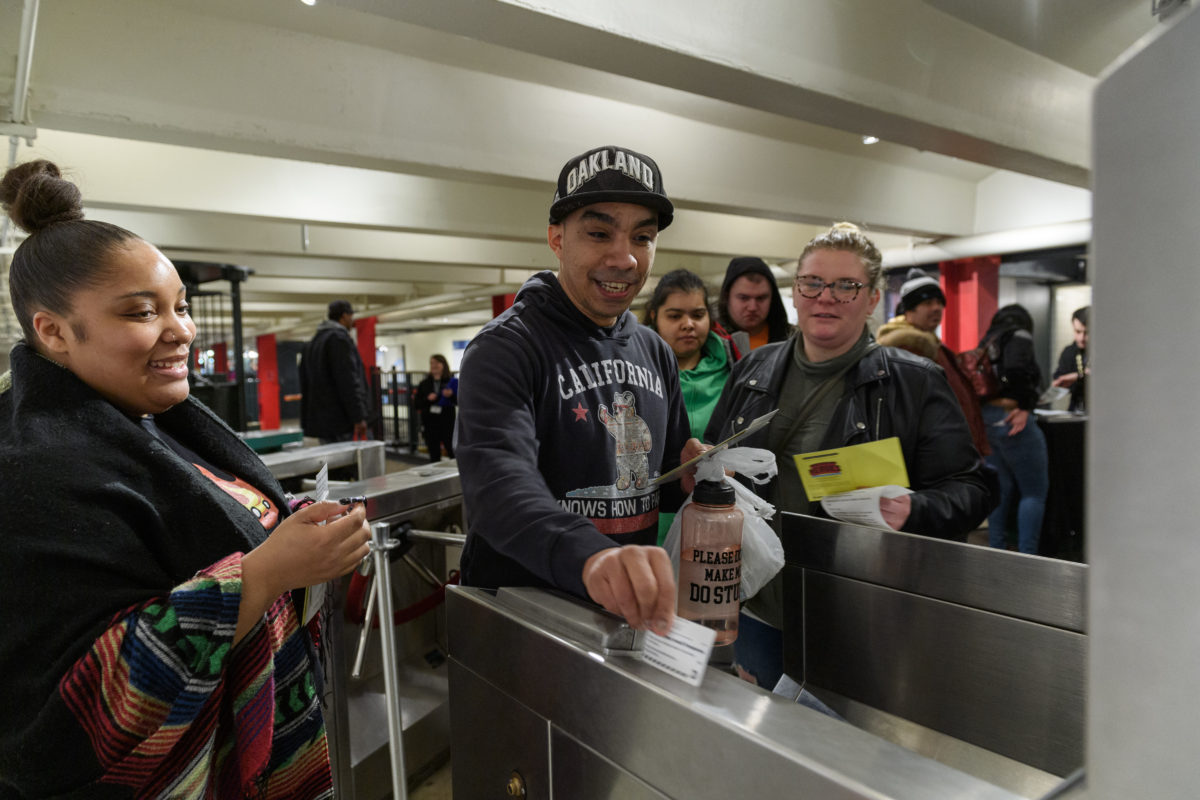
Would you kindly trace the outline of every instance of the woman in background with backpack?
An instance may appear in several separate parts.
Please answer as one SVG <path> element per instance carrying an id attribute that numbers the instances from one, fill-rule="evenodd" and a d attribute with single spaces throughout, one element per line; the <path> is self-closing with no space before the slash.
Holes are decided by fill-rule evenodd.
<path id="1" fill-rule="evenodd" d="M 985 459 L 997 471 L 1000 487 L 999 503 L 988 517 L 990 547 L 1003 549 L 1007 546 L 1008 518 L 1014 503 L 1017 511 L 1018 550 L 1023 553 L 1037 553 L 1048 488 L 1048 458 L 1045 438 L 1032 413 L 1038 398 L 1041 375 L 1034 355 L 1032 318 L 1024 307 L 1014 304 L 998 309 L 979 347 L 986 347 L 1000 383 L 998 393 L 986 399 L 982 408 L 992 452 Z"/>

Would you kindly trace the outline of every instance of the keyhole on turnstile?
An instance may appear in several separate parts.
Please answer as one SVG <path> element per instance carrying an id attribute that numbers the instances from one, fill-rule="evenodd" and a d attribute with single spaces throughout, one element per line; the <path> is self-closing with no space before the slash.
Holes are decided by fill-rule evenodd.
<path id="1" fill-rule="evenodd" d="M 513 771 L 507 785 L 507 794 L 511 797 L 522 798 L 526 797 L 526 791 L 524 782 L 522 777 L 517 771 Z"/>

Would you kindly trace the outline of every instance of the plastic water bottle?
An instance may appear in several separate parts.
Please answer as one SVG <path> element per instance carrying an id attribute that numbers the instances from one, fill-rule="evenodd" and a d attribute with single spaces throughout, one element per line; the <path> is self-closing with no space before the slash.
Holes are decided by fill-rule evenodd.
<path id="1" fill-rule="evenodd" d="M 731 644 L 737 637 L 741 572 L 741 549 L 743 514 L 736 506 L 734 489 L 723 481 L 698 481 L 690 502 L 681 512 L 680 557 L 677 606 L 677 615 L 717 630 L 715 645 Z"/>

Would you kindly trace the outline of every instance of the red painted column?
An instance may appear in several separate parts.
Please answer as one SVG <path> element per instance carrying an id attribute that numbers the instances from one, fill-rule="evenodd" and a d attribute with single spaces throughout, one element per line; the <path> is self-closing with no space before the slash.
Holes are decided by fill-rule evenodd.
<path id="1" fill-rule="evenodd" d="M 257 394 L 260 430 L 277 430 L 280 426 L 280 387 L 278 369 L 276 338 L 275 334 L 261 335 L 256 338 L 256 349 L 258 353 L 258 390 Z"/>
<path id="2" fill-rule="evenodd" d="M 366 373 L 367 386 L 371 386 L 371 369 L 376 365 L 375 344 L 375 334 L 377 318 L 373 317 L 356 318 L 354 322 L 357 335 L 357 349 L 363 361 Z"/>
<path id="3" fill-rule="evenodd" d="M 505 294 L 503 295 L 494 295 L 492 298 L 492 303 L 493 317 L 496 317 L 512 306 L 515 300 L 515 294 Z"/>
<path id="4" fill-rule="evenodd" d="M 976 348 L 997 308 L 999 284 L 1000 255 L 946 261 L 939 263 L 940 283 L 947 300 L 947 307 L 942 326 L 942 340 L 952 351 L 959 352 Z"/>
<path id="5" fill-rule="evenodd" d="M 373 316 L 354 320 L 357 336 L 357 348 L 364 365 L 369 413 L 379 412 L 380 397 L 373 389 L 373 371 L 376 367 L 376 344 L 375 335 L 377 318 Z M 372 423 L 369 417 L 367 439 L 377 436 L 382 438 L 382 423 L 377 419 Z"/>
<path id="6" fill-rule="evenodd" d="M 214 357 L 214 367 L 213 365 L 214 376 L 220 376 L 219 380 L 227 380 L 229 371 L 227 348 L 227 343 L 221 342 L 213 345 Z"/>

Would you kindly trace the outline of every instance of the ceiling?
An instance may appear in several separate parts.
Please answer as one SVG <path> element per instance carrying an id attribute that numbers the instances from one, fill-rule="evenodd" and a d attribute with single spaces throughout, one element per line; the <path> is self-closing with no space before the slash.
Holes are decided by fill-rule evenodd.
<path id="1" fill-rule="evenodd" d="M 841 218 L 867 226 L 887 251 L 901 253 L 923 244 L 1084 221 L 1089 217 L 1090 95 L 1103 68 L 1156 26 L 1149 0 L 666 0 L 624 0 L 319 0 L 312 8 L 295 0 L 59 0 L 38 4 L 26 114 L 13 119 L 24 0 L 0 0 L 0 119 L 19 124 L 15 160 L 51 157 L 82 185 L 90 216 L 122 224 L 160 246 L 172 258 L 236 263 L 254 271 L 242 288 L 245 332 L 308 336 L 330 298 L 347 297 L 361 313 L 379 314 L 379 335 L 434 327 L 476 325 L 490 316 L 490 295 L 514 290 L 530 273 L 553 264 L 545 239 L 546 214 L 558 169 L 570 156 L 602 143 L 622 144 L 655 157 L 678 209 L 675 224 L 661 236 L 655 274 L 684 266 L 718 282 L 731 255 L 755 254 L 784 265 L 819 228 Z"/>

